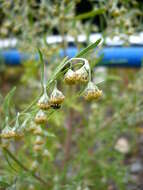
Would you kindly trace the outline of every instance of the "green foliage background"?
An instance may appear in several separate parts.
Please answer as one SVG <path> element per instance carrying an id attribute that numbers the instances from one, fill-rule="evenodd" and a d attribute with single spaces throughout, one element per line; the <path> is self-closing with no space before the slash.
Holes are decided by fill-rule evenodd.
<path id="1" fill-rule="evenodd" d="M 63 72 L 59 77 L 58 87 L 62 90 L 66 97 L 65 101 L 60 110 L 56 111 L 50 115 L 47 126 L 43 127 L 45 144 L 42 150 L 35 157 L 35 151 L 32 149 L 35 142 L 35 136 L 26 133 L 23 141 L 12 141 L 10 148 L 12 155 L 8 152 L 1 149 L 0 156 L 1 160 L 0 165 L 0 188 L 9 190 L 16 189 L 21 190 L 28 189 L 43 190 L 41 189 L 63 190 L 89 190 L 109 190 L 113 189 L 124 190 L 128 190 L 128 184 L 132 184 L 129 166 L 125 161 L 136 152 L 136 145 L 138 134 L 138 130 L 141 134 L 142 114 L 142 69 L 139 71 L 117 69 L 109 69 L 102 72 L 104 81 L 98 85 L 104 92 L 101 101 L 90 103 L 85 102 L 78 94 L 80 89 L 84 88 L 83 86 L 69 87 L 63 83 Z M 76 15 L 75 8 L 79 1 L 48 1 L 44 0 L 39 3 L 36 1 L 24 1 L 17 0 L 13 1 L 0 1 L 0 13 L 2 18 L 0 33 L 1 38 L 16 36 L 19 40 L 17 46 L 18 50 L 30 52 L 33 55 L 29 60 L 24 62 L 21 68 L 9 68 L 1 64 L 0 76 L 0 101 L 1 105 L 0 110 L 0 128 L 3 129 L 5 116 L 4 112 L 9 114 L 10 121 L 15 120 L 16 114 L 19 111 L 25 110 L 34 99 L 41 94 L 40 70 L 41 62 L 34 60 L 34 55 L 39 47 L 46 62 L 48 62 L 45 67 L 48 82 L 53 78 L 52 74 L 62 61 L 59 56 L 59 52 L 61 48 L 65 49 L 68 45 L 65 40 L 60 44 L 48 45 L 45 39 L 47 35 L 53 34 L 53 30 L 57 30 L 60 35 L 64 37 L 68 34 L 73 36 L 78 49 L 84 46 L 77 41 L 77 34 L 86 34 L 87 38 L 87 44 L 89 44 L 88 38 L 91 32 L 101 31 L 104 36 L 110 36 L 119 35 L 122 33 L 130 35 L 135 32 L 141 31 L 142 27 L 142 4 L 137 1 L 114 1 L 110 0 L 106 1 L 90 1 L 94 9 L 87 13 Z M 115 149 L 116 142 L 122 137 L 126 138 L 129 144 L 129 150 L 126 155 Z M 98 63 L 95 52 L 88 52 L 84 57 L 89 60 L 92 68 Z M 27 171 L 14 160 L 13 156 L 30 170 L 32 164 L 35 160 L 39 163 L 36 171 L 32 172 Z M 15 95 L 4 104 L 4 110 L 2 107 L 6 93 L 16 84 Z M 100 21 L 98 26 L 92 24 L 94 17 L 98 17 Z M 39 176 L 46 181 L 46 185 L 36 179 L 34 175 Z M 34 115 L 36 111 L 35 103 L 30 112 Z M 96 81 L 99 77 L 93 71 L 93 79 Z M 47 157 L 42 156 L 46 149 L 49 153 Z M 53 83 L 49 87 L 48 92 L 51 92 L 53 88 Z M 128 45 L 128 41 L 125 36 L 125 45 Z M 25 114 L 21 120 L 25 120 L 27 116 Z M 118 12 L 118 15 L 114 14 Z"/>

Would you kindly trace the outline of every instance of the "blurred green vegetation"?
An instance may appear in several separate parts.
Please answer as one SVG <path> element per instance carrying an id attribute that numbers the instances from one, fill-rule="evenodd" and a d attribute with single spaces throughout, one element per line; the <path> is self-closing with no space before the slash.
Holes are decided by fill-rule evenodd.
<path id="1" fill-rule="evenodd" d="M 64 84 L 63 79 L 63 72 L 58 79 L 58 87 L 63 92 L 66 97 L 61 109 L 51 112 L 49 118 L 47 126 L 42 126 L 43 135 L 42 138 L 45 144 L 38 153 L 34 148 L 36 141 L 36 136 L 27 132 L 22 141 L 12 140 L 10 143 L 10 152 L 4 151 L 1 147 L 0 156 L 0 188 L 10 190 L 40 190 L 44 189 L 59 190 L 68 190 L 131 190 L 130 184 L 138 183 L 132 180 L 130 169 L 130 159 L 136 155 L 138 151 L 137 142 L 138 138 L 142 133 L 142 83 L 143 73 L 142 69 L 138 70 L 126 69 L 94 69 L 94 66 L 98 63 L 95 52 L 89 52 L 85 56 L 93 69 L 93 80 L 96 81 L 101 80 L 105 81 L 98 84 L 99 88 L 103 90 L 103 97 L 97 102 L 87 103 L 79 95 L 79 90 L 84 89 L 84 86 L 69 87 Z M 16 0 L 12 1 L 4 1 L 0 0 L 0 7 L 1 22 L 0 35 L 1 38 L 12 37 L 17 37 L 19 41 L 16 48 L 27 52 L 31 52 L 33 56 L 39 47 L 44 57 L 47 81 L 51 79 L 53 71 L 58 67 L 62 60 L 59 56 L 59 52 L 61 48 L 65 49 L 68 45 L 65 39 L 61 44 L 56 44 L 50 45 L 46 43 L 46 37 L 54 32 L 59 34 L 64 37 L 68 34 L 73 36 L 75 40 L 75 44 L 79 49 L 84 46 L 77 41 L 77 34 L 86 34 L 88 38 L 90 33 L 101 31 L 103 35 L 113 37 L 114 35 L 127 34 L 129 35 L 142 30 L 142 2 L 125 0 L 123 1 L 89 1 L 92 6 L 92 10 L 77 15 L 75 10 L 80 2 L 79 0 L 69 1 L 65 0 L 59 1 L 33 1 L 35 0 L 25 1 Z M 13 127 L 17 111 L 22 112 L 35 98 L 41 94 L 40 67 L 40 61 L 36 61 L 32 58 L 18 67 L 7 67 L 0 62 L 0 128 L 3 128 L 5 117 L 2 107 L 4 98 L 13 86 L 17 87 L 14 95 L 9 103 L 10 124 Z M 31 109 L 31 115 L 35 116 L 36 105 Z M 20 121 L 21 122 L 27 119 L 28 115 L 23 115 Z M 49 87 L 48 92 L 53 91 L 53 84 Z M 99 20 L 99 24 L 93 24 L 94 20 Z M 31 127 L 30 121 L 26 127 Z M 11 159 L 16 156 L 17 160 Z M 126 41 L 128 45 L 128 41 L 125 37 L 125 43 Z M 23 164 L 20 166 L 17 161 Z M 32 172 L 27 171 L 28 167 Z M 37 176 L 41 177 L 37 181 Z"/>

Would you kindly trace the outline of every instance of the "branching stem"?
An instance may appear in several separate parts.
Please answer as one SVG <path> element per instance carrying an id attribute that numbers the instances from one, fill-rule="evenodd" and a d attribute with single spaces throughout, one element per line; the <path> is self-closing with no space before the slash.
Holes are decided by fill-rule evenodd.
<path id="1" fill-rule="evenodd" d="M 11 158 L 12 159 L 13 159 L 17 164 L 18 165 L 25 171 L 29 173 L 37 180 L 43 185 L 43 188 L 44 186 L 46 190 L 49 185 L 49 183 L 48 183 L 42 178 L 31 171 L 17 159 L 7 148 L 3 148 L 3 149 Z"/>

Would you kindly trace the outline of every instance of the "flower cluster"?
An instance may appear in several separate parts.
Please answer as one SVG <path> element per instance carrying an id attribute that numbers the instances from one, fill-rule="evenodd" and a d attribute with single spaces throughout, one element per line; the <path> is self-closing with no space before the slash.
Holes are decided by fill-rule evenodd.
<path id="1" fill-rule="evenodd" d="M 48 97 L 46 85 L 43 85 L 43 94 L 38 101 L 37 106 L 38 104 L 39 109 L 38 112 L 35 117 L 35 122 L 37 125 L 40 124 L 46 124 L 47 122 L 47 116 L 45 112 L 46 111 L 52 108 L 53 109 L 57 109 L 61 107 L 61 105 L 63 102 L 65 98 L 65 97 L 61 91 L 57 89 L 57 81 L 56 84 L 49 98 L 49 95 Z"/>
<path id="2" fill-rule="evenodd" d="M 85 100 L 92 101 L 90 100 L 95 100 L 99 99 L 102 95 L 102 91 L 98 89 L 98 88 L 95 83 L 91 81 L 91 71 L 90 66 L 87 60 L 82 58 L 73 58 L 72 60 L 71 58 L 71 62 L 73 60 L 79 60 L 84 61 L 84 63 L 82 67 L 77 70 L 73 71 L 74 70 L 69 69 L 65 75 L 64 79 L 65 83 L 69 85 L 73 85 L 83 83 L 87 83 L 87 86 L 84 91 L 84 96 Z"/>
<path id="3" fill-rule="evenodd" d="M 34 147 L 34 150 L 37 152 L 41 150 L 43 145 L 44 145 L 43 134 L 42 126 L 40 125 L 46 125 L 47 123 L 48 117 L 47 117 L 49 109 L 59 109 L 65 98 L 65 97 L 61 91 L 57 88 L 57 81 L 55 81 L 55 85 L 53 90 L 49 97 L 47 93 L 47 88 L 45 80 L 42 85 L 43 90 L 42 94 L 37 102 L 37 107 L 38 109 L 35 115 L 35 118 L 31 120 L 30 114 L 28 112 L 28 115 L 22 124 L 20 124 L 19 118 L 21 114 L 17 113 L 16 120 L 14 127 L 9 127 L 8 117 L 6 117 L 5 126 L 3 130 L 1 132 L 0 137 L 3 139 L 12 139 L 10 138 L 21 139 L 24 135 L 24 131 L 31 132 L 36 136 Z M 87 85 L 83 93 L 84 95 L 85 100 L 89 101 L 91 100 L 95 100 L 99 99 L 102 95 L 102 91 L 98 89 L 98 88 L 95 83 L 91 81 L 91 69 L 89 64 L 87 60 L 83 58 L 73 58 L 69 60 L 68 59 L 67 64 L 70 63 L 71 66 L 65 74 L 64 78 L 64 82 L 68 85 L 73 85 L 80 84 L 82 83 Z M 78 63 L 76 61 L 80 62 L 81 67 L 77 69 L 73 69 L 76 64 L 74 62 Z M 26 126 L 30 119 L 30 123 L 28 129 Z"/>
<path id="4" fill-rule="evenodd" d="M 1 138 L 6 139 L 14 138 L 16 139 L 20 139 L 24 136 L 24 132 L 26 125 L 26 124 L 28 120 L 27 118 L 20 126 L 19 121 L 19 117 L 20 115 L 18 111 L 16 118 L 16 121 L 14 126 L 13 128 L 9 126 L 8 119 L 8 117 L 6 117 L 5 126 L 0 135 Z"/>

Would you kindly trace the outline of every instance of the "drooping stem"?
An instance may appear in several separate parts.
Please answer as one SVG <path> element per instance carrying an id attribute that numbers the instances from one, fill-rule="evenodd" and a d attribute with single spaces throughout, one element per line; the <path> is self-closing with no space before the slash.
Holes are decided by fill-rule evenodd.
<path id="1" fill-rule="evenodd" d="M 85 68 L 88 72 L 89 74 L 89 81 L 91 81 L 91 68 L 90 68 L 88 60 L 84 58 L 73 58 L 69 59 L 66 63 L 70 62 L 71 63 L 73 61 L 80 60 L 78 61 L 83 61 Z"/>
<path id="2" fill-rule="evenodd" d="M 18 165 L 25 171 L 29 173 L 38 181 L 43 185 L 43 188 L 44 186 L 46 190 L 49 185 L 49 183 L 48 183 L 43 179 L 42 178 L 31 171 L 16 158 L 7 148 L 3 148 L 3 149 L 11 158 L 12 159 L 18 164 L 16 165 Z"/>
<path id="3" fill-rule="evenodd" d="M 90 66 L 88 72 L 89 70 L 89 80 L 90 82 L 92 78 L 91 77 L 91 69 Z"/>

